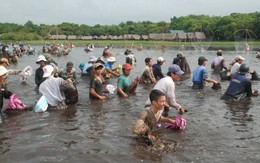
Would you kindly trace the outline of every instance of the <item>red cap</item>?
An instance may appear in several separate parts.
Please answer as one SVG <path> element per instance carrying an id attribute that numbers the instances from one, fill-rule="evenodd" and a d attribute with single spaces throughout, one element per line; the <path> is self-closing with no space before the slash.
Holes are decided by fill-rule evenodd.
<path id="1" fill-rule="evenodd" d="M 124 69 L 128 70 L 132 69 L 132 66 L 128 63 L 124 64 L 123 67 Z"/>

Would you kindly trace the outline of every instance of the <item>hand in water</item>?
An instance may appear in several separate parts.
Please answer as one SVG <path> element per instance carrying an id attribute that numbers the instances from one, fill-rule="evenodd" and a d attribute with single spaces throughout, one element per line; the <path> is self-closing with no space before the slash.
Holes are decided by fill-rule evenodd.
<path id="1" fill-rule="evenodd" d="M 105 96 L 101 96 L 100 99 L 103 100 L 108 98 Z"/>
<path id="2" fill-rule="evenodd" d="M 186 112 L 188 111 L 183 108 L 180 108 L 179 110 L 179 114 L 184 114 L 182 113 Z"/>
<path id="3" fill-rule="evenodd" d="M 258 96 L 258 91 L 256 90 L 252 90 L 252 95 L 254 96 Z"/>

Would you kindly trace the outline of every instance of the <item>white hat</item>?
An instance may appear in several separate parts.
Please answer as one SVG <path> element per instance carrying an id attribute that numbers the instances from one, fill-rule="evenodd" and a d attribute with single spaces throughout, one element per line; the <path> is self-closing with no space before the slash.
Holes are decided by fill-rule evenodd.
<path id="1" fill-rule="evenodd" d="M 89 58 L 89 62 L 96 62 L 97 60 L 98 59 L 94 56 L 90 56 Z"/>
<path id="2" fill-rule="evenodd" d="M 165 61 L 163 57 L 158 57 L 157 61 L 160 62 L 164 62 Z"/>
<path id="3" fill-rule="evenodd" d="M 246 59 L 241 56 L 242 55 L 237 55 L 239 56 L 236 56 L 235 60 L 244 60 Z"/>
<path id="4" fill-rule="evenodd" d="M 116 61 L 115 57 L 110 57 L 106 60 L 109 62 L 115 62 Z"/>
<path id="5" fill-rule="evenodd" d="M 8 73 L 8 71 L 4 66 L 0 66 L 0 76 L 2 76 Z"/>
<path id="6" fill-rule="evenodd" d="M 52 76 L 51 75 L 54 70 L 53 66 L 49 65 L 47 65 L 44 67 L 43 68 L 44 76 L 43 74 L 44 79 L 46 77 Z"/>
<path id="7" fill-rule="evenodd" d="M 41 56 L 38 56 L 38 58 L 36 62 L 37 63 L 39 63 L 41 61 L 45 61 L 46 62 L 47 61 L 45 57 L 43 55 L 39 55 Z"/>

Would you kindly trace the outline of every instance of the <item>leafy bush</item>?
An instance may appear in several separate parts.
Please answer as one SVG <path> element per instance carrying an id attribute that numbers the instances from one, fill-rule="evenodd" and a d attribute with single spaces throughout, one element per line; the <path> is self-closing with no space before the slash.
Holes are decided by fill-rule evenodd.
<path id="1" fill-rule="evenodd" d="M 14 32 L 8 32 L 10 33 L 5 33 L 0 36 L 0 39 L 3 40 L 13 40 L 17 41 L 26 40 L 28 41 L 33 40 L 42 40 L 42 37 L 35 33 L 30 33 Z"/>

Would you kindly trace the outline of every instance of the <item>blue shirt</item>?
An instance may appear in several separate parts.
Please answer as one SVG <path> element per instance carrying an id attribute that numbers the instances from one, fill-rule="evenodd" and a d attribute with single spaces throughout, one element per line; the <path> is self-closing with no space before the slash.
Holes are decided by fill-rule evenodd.
<path id="1" fill-rule="evenodd" d="M 200 65 L 194 70 L 193 75 L 193 80 L 192 78 L 193 83 L 199 84 L 203 83 L 205 78 L 208 78 L 208 74 L 206 70 L 206 67 L 201 65 Z"/>
<path id="2" fill-rule="evenodd" d="M 94 65 L 92 63 L 88 63 L 86 64 L 85 64 L 82 70 L 82 74 L 88 74 L 88 71 L 87 70 Z"/>
<path id="3" fill-rule="evenodd" d="M 228 95 L 237 99 L 238 98 L 243 96 L 244 95 L 248 96 L 246 97 L 251 97 L 252 93 L 252 89 L 251 87 L 252 85 L 250 80 L 248 79 L 247 78 L 245 74 L 235 73 L 232 77 L 232 78 L 228 87 L 225 93 L 225 95 Z"/>
<path id="4" fill-rule="evenodd" d="M 164 75 L 162 73 L 161 66 L 158 64 L 153 64 L 152 69 L 153 67 L 153 73 L 155 78 L 159 78 L 160 79 L 164 77 Z"/>
<path id="5" fill-rule="evenodd" d="M 112 70 L 112 65 L 108 62 L 107 62 L 103 65 L 106 67 L 107 67 Z"/>

